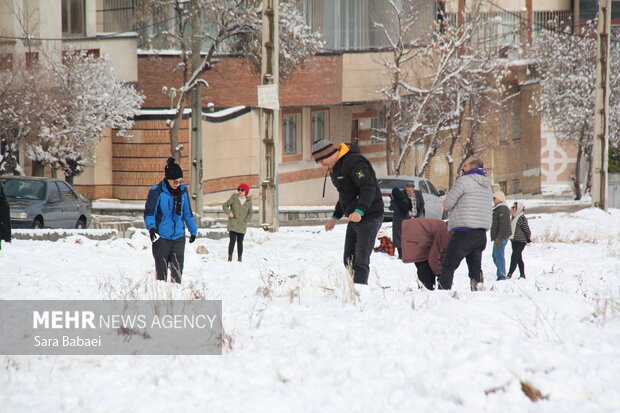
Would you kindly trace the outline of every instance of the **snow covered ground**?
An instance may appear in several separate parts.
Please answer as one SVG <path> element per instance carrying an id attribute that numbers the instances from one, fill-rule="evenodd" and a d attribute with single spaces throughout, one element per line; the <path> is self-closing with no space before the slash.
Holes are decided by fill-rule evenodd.
<path id="1" fill-rule="evenodd" d="M 0 299 L 49 299 L 190 298 L 198 296 L 222 300 L 225 331 L 233 340 L 222 356 L 0 356 L 0 411 L 5 412 L 261 412 L 482 412 L 620 412 L 620 210 L 586 209 L 573 214 L 528 215 L 534 242 L 524 251 L 527 279 L 495 282 L 490 245 L 484 253 L 485 291 L 470 293 L 465 262 L 457 271 L 452 292 L 431 292 L 418 288 L 415 267 L 382 254 L 372 255 L 370 286 L 352 289 L 341 262 L 345 225 L 327 233 L 320 227 L 290 227 L 272 235 L 252 228 L 246 237 L 244 263 L 226 262 L 227 239 L 215 240 L 201 238 L 187 246 L 184 279 L 181 286 L 155 282 L 149 237 L 141 231 L 131 238 L 96 241 L 77 235 L 55 241 L 15 240 L 0 250 Z M 529 385 L 545 398 L 533 403 L 522 390 Z M 209 253 L 195 253 L 203 245 Z"/>

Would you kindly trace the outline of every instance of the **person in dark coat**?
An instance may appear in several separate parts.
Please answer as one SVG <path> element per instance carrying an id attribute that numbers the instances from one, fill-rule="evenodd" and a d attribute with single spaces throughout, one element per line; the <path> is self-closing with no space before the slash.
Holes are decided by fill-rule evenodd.
<path id="1" fill-rule="evenodd" d="M 511 219 L 512 235 L 510 236 L 512 249 L 511 261 L 507 278 L 511 278 L 518 264 L 520 274 L 520 278 L 525 278 L 524 265 L 522 253 L 526 245 L 531 242 L 531 232 L 528 223 L 528 221 L 524 214 L 525 208 L 524 204 L 519 202 L 515 202 L 512 207 L 512 221 Z"/>
<path id="2" fill-rule="evenodd" d="M 189 243 L 195 242 L 197 230 L 190 204 L 187 188 L 183 183 L 183 172 L 180 166 L 176 163 L 174 158 L 169 157 L 165 169 L 165 177 L 161 182 L 151 188 L 145 205 L 144 218 L 145 226 L 149 233 L 152 243 L 152 251 L 155 262 L 157 280 L 166 280 L 170 268 L 172 282 L 180 283 L 183 271 L 185 242 L 185 226 L 189 228 L 190 236 Z"/>
<path id="3" fill-rule="evenodd" d="M 333 230 L 337 220 L 344 216 L 348 219 L 343 258 L 345 267 L 352 267 L 354 284 L 368 284 L 370 256 L 373 250 L 375 239 L 383 221 L 383 213 L 384 207 L 381 194 L 374 170 L 371 164 L 360 152 L 356 145 L 342 143 L 336 147 L 328 139 L 321 139 L 312 145 L 312 156 L 315 161 L 328 170 L 333 184 L 336 188 L 339 196 L 332 217 L 325 225 L 325 231 Z"/>
<path id="4" fill-rule="evenodd" d="M 401 190 L 397 188 L 393 188 L 391 195 L 391 201 L 390 208 L 393 212 L 393 242 L 398 252 L 398 258 L 402 260 L 402 244 L 401 240 L 402 228 L 402 222 L 406 219 L 425 217 L 425 208 L 424 199 L 421 191 L 415 189 L 415 185 L 413 181 L 405 183 L 405 189 Z"/>
<path id="5" fill-rule="evenodd" d="M 448 231 L 448 225 L 445 221 L 434 219 L 420 218 L 412 220 L 405 221 L 403 227 L 403 262 L 408 263 L 414 262 L 416 266 L 418 278 L 428 290 L 434 290 L 436 279 L 441 273 L 441 268 L 445 249 L 451 237 L 452 233 Z"/>
<path id="6" fill-rule="evenodd" d="M 247 225 L 251 219 L 253 212 L 253 207 L 251 198 L 249 195 L 249 186 L 243 183 L 238 186 L 236 193 L 232 194 L 228 200 L 223 204 L 222 208 L 229 218 L 227 226 L 229 233 L 228 262 L 232 261 L 232 257 L 235 246 L 237 243 L 237 257 L 239 262 L 242 262 L 243 248 L 243 240 L 247 229 Z"/>
<path id="7" fill-rule="evenodd" d="M 0 182 L 0 248 L 1 246 L 1 241 L 10 242 L 12 237 L 11 231 L 10 214 L 10 207 L 2 185 Z"/>
<path id="8" fill-rule="evenodd" d="M 493 243 L 492 257 L 497 270 L 497 280 L 506 280 L 506 273 L 505 250 L 508 240 L 511 234 L 510 210 L 505 202 L 505 194 L 501 191 L 496 191 L 493 195 L 493 200 L 494 206 L 492 212 L 492 223 L 490 232 L 490 236 Z"/>

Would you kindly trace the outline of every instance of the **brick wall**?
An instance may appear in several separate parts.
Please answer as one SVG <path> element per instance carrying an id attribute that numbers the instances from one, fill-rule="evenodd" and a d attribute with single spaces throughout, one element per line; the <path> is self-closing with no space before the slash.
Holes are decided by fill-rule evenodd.
<path id="1" fill-rule="evenodd" d="M 164 169 L 167 159 L 170 155 L 169 133 L 165 120 L 137 120 L 130 134 L 134 136 L 130 138 L 118 136 L 114 131 L 112 135 L 112 146 L 113 192 L 111 197 L 126 200 L 141 200 L 146 199 L 149 188 L 161 181 L 164 175 Z M 183 120 L 179 132 L 179 142 L 185 146 L 180 162 L 184 174 L 186 185 L 190 185 L 189 162 L 189 139 L 188 120 Z"/>
<path id="2" fill-rule="evenodd" d="M 297 69 L 288 80 L 281 80 L 280 89 L 280 106 L 299 106 L 334 105 L 342 103 L 342 56 L 328 56 L 315 56 L 305 67 Z M 217 107 L 230 107 L 240 105 L 257 107 L 257 88 L 260 78 L 242 58 L 226 57 L 210 71 L 204 74 L 203 78 L 210 84 L 209 88 L 203 89 L 203 108 L 211 101 Z M 138 57 L 138 89 L 146 96 L 144 108 L 165 108 L 171 106 L 170 99 L 162 93 L 162 87 L 179 87 L 183 78 L 180 70 L 173 71 L 180 59 L 175 56 L 154 57 L 144 55 Z"/>

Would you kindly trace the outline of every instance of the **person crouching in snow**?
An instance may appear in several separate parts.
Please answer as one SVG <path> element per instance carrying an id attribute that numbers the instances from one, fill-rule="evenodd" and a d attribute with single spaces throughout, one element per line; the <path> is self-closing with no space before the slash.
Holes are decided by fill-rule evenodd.
<path id="1" fill-rule="evenodd" d="M 183 183 L 183 172 L 180 166 L 176 163 L 174 158 L 169 157 L 165 169 L 165 177 L 161 182 L 151 188 L 145 205 L 144 218 L 145 226 L 149 233 L 152 244 L 152 251 L 155 262 L 157 280 L 166 281 L 169 267 L 171 269 L 171 282 L 180 283 L 183 271 L 185 242 L 185 224 L 188 228 L 190 233 L 189 243 L 194 243 L 197 231 L 187 192 L 187 188 Z"/>
<path id="2" fill-rule="evenodd" d="M 391 239 L 387 236 L 385 232 L 381 230 L 378 234 L 377 238 L 380 242 L 379 246 L 374 248 L 374 252 L 380 252 L 385 253 L 391 256 L 394 256 L 395 250 L 394 246 Z"/>
<path id="3" fill-rule="evenodd" d="M 251 219 L 253 212 L 251 197 L 249 195 L 249 186 L 246 184 L 240 184 L 237 189 L 223 205 L 222 208 L 225 213 L 227 213 L 229 218 L 227 228 L 230 238 L 228 250 L 228 261 L 232 261 L 232 256 L 236 243 L 237 245 L 238 262 L 242 262 L 243 246 L 243 241 L 247 228 L 247 224 Z"/>

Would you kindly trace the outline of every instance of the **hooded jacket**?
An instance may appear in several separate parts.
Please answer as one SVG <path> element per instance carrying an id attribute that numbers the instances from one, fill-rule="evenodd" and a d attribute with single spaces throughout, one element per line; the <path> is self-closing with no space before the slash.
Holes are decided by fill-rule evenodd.
<path id="1" fill-rule="evenodd" d="M 446 196 L 444 203 L 445 207 L 451 210 L 448 227 L 450 231 L 454 230 L 475 229 L 483 229 L 487 230 L 491 228 L 492 220 L 492 198 L 493 198 L 490 180 L 482 169 L 475 168 L 458 178 L 455 183 Z"/>
<path id="2" fill-rule="evenodd" d="M 509 238 L 512 234 L 511 223 L 511 214 L 509 209 L 505 202 L 500 202 L 493 207 L 492 220 L 492 224 L 490 233 L 490 237 L 492 240 Z"/>
<path id="3" fill-rule="evenodd" d="M 229 219 L 227 225 L 227 230 L 241 234 L 245 234 L 247 230 L 247 226 L 253 214 L 253 207 L 251 198 L 247 196 L 244 203 L 242 204 L 237 194 L 235 193 L 223 204 L 222 209 L 226 214 L 233 213 L 234 217 Z"/>
<path id="4" fill-rule="evenodd" d="M 338 192 L 339 196 L 333 215 L 336 219 L 349 215 L 357 210 L 365 218 L 372 218 L 382 216 L 384 208 L 382 197 L 373 167 L 370 163 L 360 152 L 357 146 L 342 143 L 337 148 L 340 152 L 338 160 L 330 172 L 331 179 Z"/>
<path id="5" fill-rule="evenodd" d="M 165 180 L 162 181 L 150 189 L 145 206 L 144 217 L 145 226 L 147 230 L 155 228 L 160 236 L 165 239 L 174 240 L 179 238 L 185 236 L 185 224 L 192 235 L 197 235 L 197 228 L 190 205 L 186 186 L 182 183 L 179 188 L 181 192 L 181 214 L 176 214 L 174 210 L 174 197 L 166 186 Z"/>

